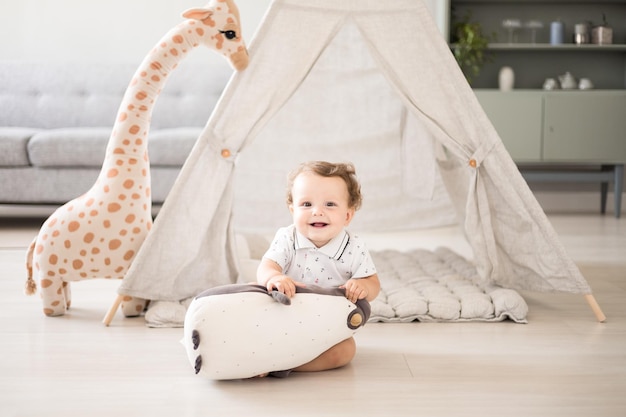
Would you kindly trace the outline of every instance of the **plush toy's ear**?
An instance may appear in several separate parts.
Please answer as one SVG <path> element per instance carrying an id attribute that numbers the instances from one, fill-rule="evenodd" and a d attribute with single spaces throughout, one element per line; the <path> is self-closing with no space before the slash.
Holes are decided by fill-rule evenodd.
<path id="1" fill-rule="evenodd" d="M 198 8 L 192 8 L 194 9 L 189 9 L 185 11 L 182 15 L 184 18 L 193 19 L 197 20 L 202 21 L 211 17 L 214 13 L 212 9 Z"/>

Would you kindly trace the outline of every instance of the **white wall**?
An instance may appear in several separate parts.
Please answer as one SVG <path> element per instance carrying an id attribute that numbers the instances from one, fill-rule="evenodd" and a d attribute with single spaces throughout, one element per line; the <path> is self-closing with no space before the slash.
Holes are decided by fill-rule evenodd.
<path id="1" fill-rule="evenodd" d="M 5 59 L 52 61 L 97 61 L 114 60 L 130 62 L 140 61 L 165 32 L 182 20 L 181 13 L 188 8 L 204 5 L 207 0 L 110 0 L 98 2 L 91 0 L 3 0 L 0 4 L 0 58 Z M 244 38 L 248 43 L 272 0 L 237 0 L 243 26 Z M 447 23 L 449 11 L 449 0 L 423 0 L 436 16 L 437 22 L 443 33 L 447 33 Z"/>
<path id="2" fill-rule="evenodd" d="M 181 14 L 185 9 L 205 5 L 207 0 L 110 0 L 98 2 L 91 0 L 3 0 L 0 4 L 0 58 L 5 59 L 55 61 L 96 61 L 115 60 L 131 62 L 139 61 L 168 30 L 182 20 Z M 244 39 L 250 40 L 271 0 L 237 0 L 241 15 Z"/>

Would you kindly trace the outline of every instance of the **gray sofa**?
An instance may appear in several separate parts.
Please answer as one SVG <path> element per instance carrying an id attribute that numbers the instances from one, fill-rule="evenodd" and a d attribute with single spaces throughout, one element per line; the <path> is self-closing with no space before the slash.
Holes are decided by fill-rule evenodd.
<path id="1" fill-rule="evenodd" d="M 98 64 L 94 63 L 49 63 L 0 61 L 0 204 L 31 204 L 54 205 L 61 204 L 87 191 L 94 182 L 99 172 L 110 133 L 125 90 L 139 63 Z M 171 75 L 156 103 L 151 123 L 148 148 L 151 164 L 153 202 L 158 205 L 163 202 L 175 180 L 181 167 L 208 119 L 232 72 L 226 62 L 209 61 L 183 62 Z"/>

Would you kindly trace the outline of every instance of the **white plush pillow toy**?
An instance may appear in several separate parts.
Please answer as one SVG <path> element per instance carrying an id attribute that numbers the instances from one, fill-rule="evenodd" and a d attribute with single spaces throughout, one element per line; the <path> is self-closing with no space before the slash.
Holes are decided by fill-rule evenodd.
<path id="1" fill-rule="evenodd" d="M 276 291 L 268 292 L 264 286 L 251 284 L 232 284 L 213 288 L 198 295 L 191 303 L 185 317 L 183 342 L 190 362 L 196 373 L 210 379 L 218 380 L 248 378 L 271 372 L 289 370 L 312 360 L 334 345 L 352 336 L 369 319 L 370 305 L 366 300 L 359 300 L 356 305 L 347 299 L 343 290 L 338 288 L 325 288 L 309 286 L 297 289 L 296 295 L 291 299 Z"/>

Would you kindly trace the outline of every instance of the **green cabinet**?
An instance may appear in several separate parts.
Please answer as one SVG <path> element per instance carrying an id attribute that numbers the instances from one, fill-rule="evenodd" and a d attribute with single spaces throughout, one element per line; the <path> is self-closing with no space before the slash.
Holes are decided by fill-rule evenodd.
<path id="1" fill-rule="evenodd" d="M 498 132 L 505 146 L 515 161 L 521 163 L 555 162 L 581 164 L 622 164 L 626 162 L 626 90 L 606 91 L 561 91 L 519 90 L 508 92 L 476 89 L 475 93 L 484 110 Z"/>
<path id="2" fill-rule="evenodd" d="M 589 92 L 556 92 L 544 94 L 543 162 L 572 162 L 609 164 L 626 162 L 626 91 L 591 91 Z"/>
<path id="3" fill-rule="evenodd" d="M 496 90 L 474 90 L 481 104 L 500 136 L 508 151 L 516 162 L 537 162 L 541 160 L 542 154 L 542 133 L 543 129 L 542 122 L 542 95 L 529 91 L 518 91 L 506 94 Z"/>

